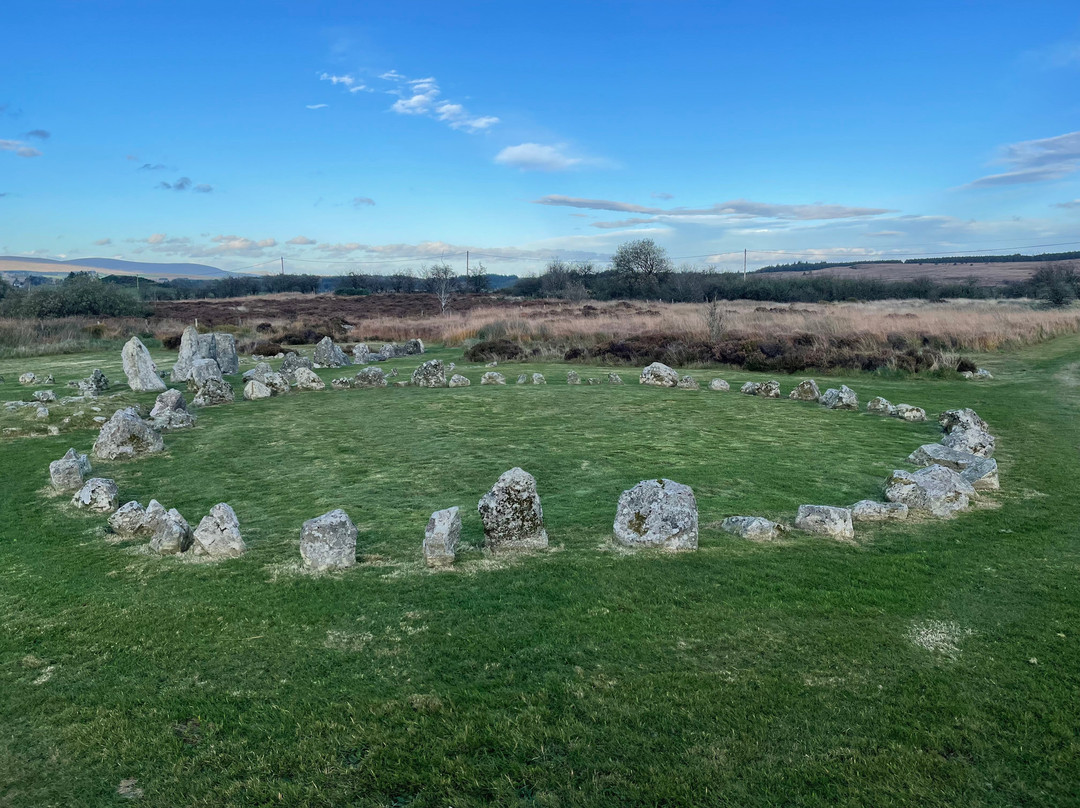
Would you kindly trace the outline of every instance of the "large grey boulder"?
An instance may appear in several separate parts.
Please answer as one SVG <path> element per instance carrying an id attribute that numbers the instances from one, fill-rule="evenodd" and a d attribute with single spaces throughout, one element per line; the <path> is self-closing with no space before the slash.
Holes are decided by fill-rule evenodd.
<path id="1" fill-rule="evenodd" d="M 757 541 L 770 541 L 778 539 L 788 530 L 787 526 L 774 522 L 762 517 L 750 516 L 732 516 L 724 519 L 721 524 L 721 528 L 725 531 L 744 538 Z"/>
<path id="2" fill-rule="evenodd" d="M 176 509 L 167 510 L 156 500 L 151 499 L 146 511 L 146 530 L 150 536 L 149 546 L 152 551 L 164 555 L 180 554 L 187 551 L 191 546 L 193 539 L 190 525 Z"/>
<path id="3" fill-rule="evenodd" d="M 146 512 L 138 501 L 129 501 L 122 506 L 109 517 L 108 524 L 113 533 L 122 539 L 133 539 L 143 537 L 149 533 L 149 529 Z"/>
<path id="4" fill-rule="evenodd" d="M 355 566 L 356 561 L 356 545 L 358 530 L 346 513 L 339 508 L 321 516 L 305 521 L 301 529 L 300 550 L 304 566 L 316 570 L 339 569 Z"/>
<path id="5" fill-rule="evenodd" d="M 194 413 L 188 411 L 181 391 L 174 389 L 169 389 L 158 396 L 149 416 L 151 422 L 154 428 L 160 431 L 174 430 L 184 428 L 193 427 L 197 419 Z"/>
<path id="6" fill-rule="evenodd" d="M 653 362 L 642 370 L 639 379 L 640 384 L 663 387 L 676 387 L 678 383 L 679 379 L 678 373 L 671 367 L 661 362 Z"/>
<path id="7" fill-rule="evenodd" d="M 192 361 L 190 372 L 187 381 L 189 391 L 193 392 L 204 386 L 208 382 L 212 380 L 222 381 L 223 377 L 220 368 L 215 360 L 206 358 L 198 358 Z"/>
<path id="8" fill-rule="evenodd" d="M 615 538 L 619 543 L 629 547 L 654 547 L 672 551 L 695 550 L 698 545 L 698 512 L 695 498 L 691 487 L 666 479 L 654 479 L 641 482 L 620 496 L 613 528 Z"/>
<path id="9" fill-rule="evenodd" d="M 457 546 L 460 538 L 461 526 L 460 510 L 457 506 L 433 512 L 427 524 L 423 544 L 423 553 L 426 565 L 430 567 L 442 567 L 452 565 L 455 559 Z"/>
<path id="10" fill-rule="evenodd" d="M 715 378 L 709 382 L 709 389 L 713 391 L 722 392 L 730 391 L 730 385 L 725 379 Z"/>
<path id="11" fill-rule="evenodd" d="M 118 501 L 118 488 L 113 480 L 104 478 L 92 478 L 87 480 L 71 500 L 71 504 L 78 508 L 100 513 L 111 513 L 117 509 Z"/>
<path id="12" fill-rule="evenodd" d="M 192 363 L 197 359 L 203 358 L 200 352 L 200 342 L 198 332 L 194 326 L 187 326 L 182 333 L 178 358 L 170 374 L 170 382 L 187 381 L 191 376 Z"/>
<path id="13" fill-rule="evenodd" d="M 798 510 L 794 525 L 796 529 L 815 534 L 823 535 L 840 540 L 850 540 L 854 538 L 854 531 L 852 523 L 852 514 L 849 509 L 829 506 L 815 505 L 800 505 Z"/>
<path id="14" fill-rule="evenodd" d="M 506 385 L 506 379 L 504 375 L 496 371 L 488 371 L 481 376 L 480 385 Z"/>
<path id="15" fill-rule="evenodd" d="M 968 408 L 946 410 L 938 416 L 938 420 L 943 429 L 947 434 L 955 429 L 960 429 L 964 430 L 973 429 L 989 431 L 988 424 L 973 410 Z"/>
<path id="16" fill-rule="evenodd" d="M 465 387 L 470 386 L 471 384 L 470 380 L 462 375 L 458 374 L 454 374 L 449 380 L 447 386 L 452 388 Z M 520 378 L 518 383 L 523 383 Z"/>
<path id="17" fill-rule="evenodd" d="M 913 510 L 927 512 L 935 516 L 943 517 L 968 508 L 971 497 L 976 495 L 975 489 L 954 470 L 935 464 L 911 473 L 896 469 L 885 482 L 885 496 L 888 501 L 906 504 Z"/>
<path id="18" fill-rule="evenodd" d="M 227 503 L 219 503 L 212 507 L 209 514 L 202 519 L 193 533 L 193 547 L 196 555 L 207 555 L 215 557 L 237 557 L 243 554 L 247 549 L 240 532 L 238 520 L 233 509 Z"/>
<path id="19" fill-rule="evenodd" d="M 251 379 L 244 384 L 242 396 L 245 400 L 254 401 L 264 399 L 271 397 L 272 393 L 271 389 L 265 384 L 255 379 Z"/>
<path id="20" fill-rule="evenodd" d="M 133 391 L 142 392 L 159 392 L 165 390 L 165 384 L 157 373 L 156 364 L 152 361 L 149 351 L 137 336 L 133 336 L 123 347 L 121 354 L 123 369 L 130 387 Z"/>
<path id="21" fill-rule="evenodd" d="M 942 438 L 941 443 L 947 447 L 963 452 L 968 452 L 983 457 L 990 457 L 994 454 L 996 441 L 993 435 L 982 429 L 974 428 L 966 429 L 954 428 Z"/>
<path id="22" fill-rule="evenodd" d="M 960 476 L 977 491 L 990 490 L 999 490 L 1000 486 L 997 461 L 992 458 L 978 458 L 978 462 L 973 463 L 960 472 Z"/>
<path id="23" fill-rule="evenodd" d="M 272 366 L 268 362 L 260 361 L 252 368 L 244 372 L 241 378 L 243 382 L 246 382 L 254 380 L 265 384 L 267 375 L 273 372 Z"/>
<path id="24" fill-rule="evenodd" d="M 515 467 L 501 475 L 491 490 L 479 500 L 478 509 L 484 527 L 485 547 L 493 551 L 547 548 L 548 537 L 544 527 L 541 503 L 537 490 L 535 478 L 520 468 Z"/>
<path id="25" fill-rule="evenodd" d="M 350 364 L 350 361 L 341 348 L 335 344 L 329 336 L 324 336 L 315 347 L 314 354 L 314 364 L 316 368 L 338 368 Z"/>
<path id="26" fill-rule="evenodd" d="M 412 384 L 419 387 L 432 388 L 437 388 L 446 387 L 447 383 L 444 366 L 441 360 L 435 359 L 424 362 L 414 370 L 411 379 Z"/>
<path id="27" fill-rule="evenodd" d="M 840 389 L 832 388 L 828 389 L 822 396 L 819 402 L 828 409 L 843 410 L 858 410 L 858 399 L 855 391 L 845 385 L 841 385 Z"/>
<path id="28" fill-rule="evenodd" d="M 313 370 L 300 366 L 292 374 L 294 384 L 297 389 L 303 391 L 316 391 L 325 389 L 325 383 Z"/>
<path id="29" fill-rule="evenodd" d="M 897 502 L 884 503 L 871 500 L 862 500 L 851 506 L 851 517 L 854 522 L 906 520 L 910 511 L 908 505 Z"/>
<path id="30" fill-rule="evenodd" d="M 892 416 L 896 414 L 896 408 L 886 399 L 878 395 L 869 401 L 866 408 L 868 412 L 876 413 L 881 415 Z"/>
<path id="31" fill-rule="evenodd" d="M 200 347 L 205 357 L 212 359 L 218 364 L 221 373 L 225 375 L 231 375 L 239 372 L 239 359 L 236 347 L 235 337 L 228 333 L 215 333 L 200 336 Z"/>
<path id="32" fill-rule="evenodd" d="M 84 484 L 84 475 L 90 474 L 90 465 L 85 455 L 77 455 L 73 449 L 69 449 L 63 458 L 51 462 L 49 468 L 51 485 L 56 491 L 65 493 L 79 490 Z"/>
<path id="33" fill-rule="evenodd" d="M 202 407 L 219 405 L 234 402 L 235 393 L 231 384 L 223 379 L 218 378 L 209 380 L 198 389 L 192 401 L 193 405 Z"/>
<path id="34" fill-rule="evenodd" d="M 126 459 L 164 451 L 164 445 L 161 435 L 140 417 L 134 408 L 118 409 L 109 420 L 103 424 L 93 446 L 92 453 L 94 457 L 107 460 Z"/>
<path id="35" fill-rule="evenodd" d="M 290 391 L 291 387 L 288 381 L 283 374 L 275 372 L 270 372 L 265 375 L 263 384 L 271 390 L 272 395 L 276 396 L 286 394 Z"/>
<path id="36" fill-rule="evenodd" d="M 367 364 L 369 361 L 372 353 L 369 347 L 366 343 L 356 343 L 353 347 L 353 360 L 355 364 Z"/>
<path id="37" fill-rule="evenodd" d="M 821 395 L 820 390 L 814 379 L 805 379 L 798 384 L 789 394 L 789 400 L 817 402 Z"/>
<path id="38" fill-rule="evenodd" d="M 313 369 L 314 365 L 311 359 L 303 356 L 295 352 L 287 352 L 278 372 L 287 375 L 294 374 L 299 368 Z"/>
<path id="39" fill-rule="evenodd" d="M 908 462 L 918 466 L 928 466 L 936 463 L 959 472 L 984 459 L 972 453 L 956 450 L 939 443 L 940 444 L 925 444 L 917 449 L 908 456 Z"/>
<path id="40" fill-rule="evenodd" d="M 385 375 L 382 369 L 377 367 L 365 367 L 356 374 L 354 378 L 354 386 L 360 388 L 365 388 L 386 387 L 388 383 Z"/>

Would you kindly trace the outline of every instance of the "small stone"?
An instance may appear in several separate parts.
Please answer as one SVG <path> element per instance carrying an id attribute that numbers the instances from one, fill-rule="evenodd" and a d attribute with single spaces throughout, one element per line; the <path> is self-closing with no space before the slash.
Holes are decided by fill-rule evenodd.
<path id="1" fill-rule="evenodd" d="M 388 383 L 385 375 L 382 369 L 377 367 L 365 367 L 356 374 L 353 381 L 353 386 L 360 388 L 366 388 L 387 387 Z"/>
<path id="2" fill-rule="evenodd" d="M 526 374 L 523 373 L 518 376 L 516 383 L 519 384 L 527 384 L 528 378 Z"/>
<path id="3" fill-rule="evenodd" d="M 497 361 L 492 361 L 487 363 L 486 363 L 485 367 L 489 367 L 490 368 L 499 366 Z"/>
<path id="4" fill-rule="evenodd" d="M 146 512 L 138 501 L 129 501 L 122 506 L 109 517 L 108 524 L 113 533 L 123 539 L 133 539 L 145 536 L 149 531 Z"/>
<path id="5" fill-rule="evenodd" d="M 679 378 L 676 386 L 680 389 L 699 390 L 700 386 L 696 379 L 689 375 L 684 375 Z"/>
<path id="6" fill-rule="evenodd" d="M 908 422 L 925 422 L 927 419 L 926 411 L 922 408 L 901 403 L 895 406 L 894 416 Z"/>
<path id="7" fill-rule="evenodd" d="M 273 372 L 271 365 L 267 362 L 263 361 L 257 363 L 254 367 L 246 371 L 242 376 L 242 381 L 246 382 L 248 381 L 255 380 L 265 384 L 267 375 Z"/>
<path id="8" fill-rule="evenodd" d="M 146 529 L 151 535 L 149 546 L 152 551 L 165 555 L 184 553 L 191 547 L 193 539 L 189 524 L 175 508 L 167 510 L 156 500 L 151 499 L 146 511 Z"/>
<path id="9" fill-rule="evenodd" d="M 788 530 L 787 526 L 769 520 L 762 517 L 748 516 L 733 516 L 725 518 L 721 524 L 721 528 L 725 531 L 744 538 L 759 541 L 770 541 L 778 539 Z"/>
<path id="10" fill-rule="evenodd" d="M 937 418 L 945 433 L 949 433 L 956 429 L 966 430 L 973 429 L 985 431 L 989 431 L 988 424 L 973 410 L 968 408 L 953 409 L 942 412 Z"/>
<path id="11" fill-rule="evenodd" d="M 639 379 L 639 384 L 663 387 L 676 387 L 678 383 L 679 379 L 678 373 L 671 367 L 663 363 L 658 362 L 654 362 L 642 370 Z"/>
<path id="12" fill-rule="evenodd" d="M 607 377 L 608 384 L 621 385 L 625 383 L 622 378 L 619 374 L 614 372 L 610 372 Z"/>
<path id="13" fill-rule="evenodd" d="M 240 532 L 238 520 L 233 509 L 227 503 L 219 503 L 212 507 L 210 513 L 202 519 L 192 535 L 195 555 L 208 555 L 214 557 L 237 557 L 243 554 L 247 549 Z"/>
<path id="14" fill-rule="evenodd" d="M 821 396 L 820 390 L 814 379 L 805 379 L 798 384 L 789 394 L 789 400 L 817 402 Z"/>
<path id="15" fill-rule="evenodd" d="M 567 372 L 567 383 L 570 385 L 581 385 L 581 380 L 580 375 L 575 371 L 572 370 Z"/>
<path id="16" fill-rule="evenodd" d="M 710 380 L 709 387 L 710 391 L 723 392 L 730 391 L 730 385 L 726 380 L 718 378 Z"/>
<path id="17" fill-rule="evenodd" d="M 159 395 L 156 400 L 149 417 L 154 428 L 158 430 L 172 430 L 193 427 L 197 419 L 196 415 L 188 411 L 181 391 L 174 389 L 169 389 Z"/>
<path id="18" fill-rule="evenodd" d="M 992 374 L 987 369 L 983 368 L 977 368 L 974 374 L 974 379 L 987 380 L 991 380 L 994 378 Z"/>
<path id="19" fill-rule="evenodd" d="M 37 383 L 37 376 L 32 372 L 25 372 L 18 377 L 19 384 L 29 386 Z"/>
<path id="20" fill-rule="evenodd" d="M 193 405 L 202 407 L 219 405 L 234 402 L 235 394 L 232 385 L 223 379 L 210 379 L 198 389 L 192 401 Z"/>
<path id="21" fill-rule="evenodd" d="M 547 548 L 548 538 L 544 525 L 542 509 L 535 478 L 523 470 L 515 467 L 501 475 L 490 491 L 482 497 L 478 504 L 478 511 L 484 526 L 485 547 L 493 551 Z"/>
<path id="22" fill-rule="evenodd" d="M 868 412 L 880 414 L 881 415 L 892 416 L 896 414 L 896 408 L 886 399 L 880 396 L 877 396 L 869 401 L 866 408 Z"/>
<path id="23" fill-rule="evenodd" d="M 259 400 L 268 398 L 272 396 L 272 392 L 268 386 L 263 383 L 253 379 L 244 384 L 243 393 L 244 400 Z"/>
<path id="24" fill-rule="evenodd" d="M 118 501 L 118 490 L 114 480 L 102 478 L 91 478 L 83 485 L 71 500 L 71 504 L 78 508 L 100 513 L 111 513 L 117 509 Z"/>
<path id="25" fill-rule="evenodd" d="M 593 377 L 587 377 L 587 385 L 601 385 L 600 379 Z"/>
<path id="26" fill-rule="evenodd" d="M 852 524 L 852 514 L 849 509 L 829 506 L 813 505 L 801 505 L 798 510 L 794 525 L 796 529 L 815 534 L 828 536 L 840 540 L 850 540 L 854 538 L 854 530 Z"/>
<path id="27" fill-rule="evenodd" d="M 448 380 L 448 387 L 454 388 L 461 387 L 466 387 L 472 385 L 469 379 L 459 374 L 455 374 Z"/>
<path id="28" fill-rule="evenodd" d="M 851 507 L 851 517 L 854 522 L 902 520 L 908 519 L 909 508 L 906 504 L 891 502 L 884 503 L 871 500 L 861 500 Z"/>
<path id="29" fill-rule="evenodd" d="M 301 529 L 300 550 L 304 566 L 315 570 L 342 569 L 354 566 L 356 562 L 356 544 L 358 533 L 357 529 L 346 513 L 339 508 L 321 516 L 305 521 Z"/>
<path id="30" fill-rule="evenodd" d="M 845 385 L 841 385 L 840 389 L 832 388 L 828 389 L 822 396 L 820 402 L 824 406 L 829 409 L 840 410 L 858 410 L 858 399 L 855 391 Z"/>
<path id="31" fill-rule="evenodd" d="M 619 500 L 613 529 L 615 538 L 620 544 L 631 547 L 655 547 L 671 551 L 696 550 L 698 545 L 698 514 L 696 500 L 691 487 L 666 479 L 645 480 L 623 492 Z"/>
<path id="32" fill-rule="evenodd" d="M 39 405 L 36 409 L 36 418 L 43 420 L 48 418 L 50 414 L 49 409 L 43 405 Z"/>
<path id="33" fill-rule="evenodd" d="M 39 402 L 46 403 L 56 402 L 57 398 L 53 390 L 37 390 L 32 395 L 32 399 Z"/>
<path id="34" fill-rule="evenodd" d="M 461 530 L 461 521 L 459 508 L 457 506 L 434 512 L 426 526 L 423 544 L 423 553 L 426 565 L 430 567 L 443 567 L 453 565 Z"/>
<path id="35" fill-rule="evenodd" d="M 531 383 L 534 385 L 546 385 L 546 380 L 543 374 L 539 373 L 533 373 L 531 377 Z"/>
<path id="36" fill-rule="evenodd" d="M 295 386 L 298 390 L 305 391 L 317 391 L 325 389 L 326 385 L 320 377 L 312 370 L 306 367 L 300 366 L 292 374 Z"/>
<path id="37" fill-rule="evenodd" d="M 488 371 L 483 374 L 480 381 L 480 385 L 505 385 L 506 381 L 504 374 L 494 371 Z"/>

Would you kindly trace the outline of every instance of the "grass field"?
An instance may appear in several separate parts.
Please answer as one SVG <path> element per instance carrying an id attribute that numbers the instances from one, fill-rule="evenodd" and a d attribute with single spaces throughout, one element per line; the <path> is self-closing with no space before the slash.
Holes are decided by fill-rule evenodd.
<path id="1" fill-rule="evenodd" d="M 196 429 L 166 434 L 166 453 L 130 462 L 95 463 L 95 474 L 116 479 L 122 500 L 156 498 L 196 523 L 217 501 L 233 504 L 250 551 L 243 558 L 214 563 L 159 557 L 109 539 L 103 517 L 80 515 L 48 491 L 48 464 L 71 446 L 87 452 L 95 436 L 85 412 L 56 436 L 6 436 L 0 444 L 0 806 L 153 805 L 565 806 L 569 805 L 894 806 L 1075 806 L 1080 792 L 1080 500 L 1076 497 L 1080 443 L 1080 337 L 1070 334 L 1038 346 L 978 358 L 998 378 L 986 383 L 865 375 L 843 376 L 865 402 L 875 395 L 937 410 L 973 406 L 998 436 L 1002 490 L 957 519 L 858 527 L 856 546 L 793 533 L 784 543 L 752 544 L 717 530 L 720 518 L 739 513 L 791 520 L 799 503 L 843 505 L 880 494 L 881 481 L 918 445 L 939 439 L 937 427 L 725 392 L 642 389 L 624 367 L 625 386 L 566 386 L 567 365 L 505 363 L 508 387 L 478 386 L 483 367 L 462 362 L 460 348 L 431 351 L 473 379 L 471 388 L 308 392 L 202 410 Z M 677 555 L 617 552 L 608 541 L 618 495 L 640 480 L 659 476 L 692 485 L 703 525 L 699 551 Z M 537 477 L 552 548 L 511 559 L 484 556 L 476 502 L 502 472 L 517 464 Z M 300 572 L 298 546 L 301 521 L 343 507 L 360 528 L 356 569 L 317 577 Z M 30 396 L 13 381 L 23 370 L 56 374 L 55 390 L 98 367 L 122 383 L 118 351 L 0 361 L 3 399 Z M 420 559 L 424 524 L 433 509 L 462 505 L 465 547 L 452 571 L 427 571 Z M 737 385 L 766 377 L 739 371 L 693 370 L 701 382 L 718 375 Z M 27 413 L 0 412 L 0 428 L 37 429 Z M 518 372 L 547 373 L 548 386 L 514 386 Z M 130 393 L 101 404 L 105 410 L 154 398 Z M 407 379 L 417 360 L 389 362 Z M 49 424 L 71 415 L 72 407 L 54 407 Z M 607 374 L 575 364 L 582 377 Z"/>

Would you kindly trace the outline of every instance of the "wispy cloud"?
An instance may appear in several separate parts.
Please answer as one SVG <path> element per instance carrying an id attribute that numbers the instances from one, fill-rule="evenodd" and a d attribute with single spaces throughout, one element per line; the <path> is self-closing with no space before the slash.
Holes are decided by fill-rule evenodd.
<path id="1" fill-rule="evenodd" d="M 496 163 L 526 171 L 558 172 L 588 167 L 604 167 L 611 164 L 600 158 L 586 157 L 572 154 L 566 144 L 556 144 L 550 145 L 531 142 L 527 142 L 514 146 L 505 147 L 493 158 Z"/>
<path id="2" fill-rule="evenodd" d="M 1066 209 L 1080 209 L 1080 199 L 1075 199 L 1069 201 L 1057 203 L 1053 206 L 1056 207 Z"/>
<path id="3" fill-rule="evenodd" d="M 635 220 L 635 224 L 672 220 L 709 218 L 730 219 L 774 219 L 803 221 L 871 217 L 893 212 L 887 209 L 856 207 L 820 203 L 806 204 L 787 204 L 763 203 L 740 199 L 715 204 L 705 208 L 660 208 L 608 200 L 580 198 L 557 195 L 549 195 L 533 201 L 537 204 L 628 213 L 645 214 L 651 217 L 663 217 L 663 219 Z M 592 226 L 603 228 L 626 226 L 627 222 L 595 222 Z"/>
<path id="4" fill-rule="evenodd" d="M 197 193 L 210 193 L 213 191 L 213 187 L 208 184 L 202 183 L 194 186 L 193 190 Z"/>
<path id="5" fill-rule="evenodd" d="M 391 106 L 391 110 L 399 114 L 429 117 L 445 123 L 453 129 L 475 133 L 487 130 L 501 121 L 498 117 L 473 115 L 462 104 L 443 99 L 440 86 L 435 78 L 431 77 L 417 79 L 411 79 L 391 69 L 378 77 L 394 85 L 388 92 L 399 97 Z"/>
<path id="6" fill-rule="evenodd" d="M 1007 166 L 1009 170 L 985 176 L 968 183 L 965 187 L 975 188 L 1049 181 L 1060 179 L 1080 170 L 1080 130 L 1053 137 L 1026 141 L 1006 145 L 1001 150 L 1001 156 L 996 162 Z"/>
<path id="7" fill-rule="evenodd" d="M 351 93 L 355 93 L 363 91 L 373 91 L 351 74 L 337 75 L 324 72 L 320 74 L 319 79 L 323 81 L 329 81 L 334 85 L 339 85 L 345 88 Z"/>
<path id="8" fill-rule="evenodd" d="M 37 149 L 32 147 L 21 141 L 4 139 L 0 139 L 0 151 L 8 151 L 12 152 L 18 156 L 28 158 L 40 156 L 41 152 Z"/>
<path id="9" fill-rule="evenodd" d="M 310 110 L 316 110 L 326 108 L 330 105 L 323 103 L 316 104 L 306 105 L 306 108 Z"/>
<path id="10" fill-rule="evenodd" d="M 145 163 L 138 167 L 137 171 L 152 171 L 165 170 L 167 166 L 160 163 Z M 131 155 L 127 159 L 133 159 Z"/>
<path id="11" fill-rule="evenodd" d="M 296 236 L 285 243 L 296 246 L 307 246 L 316 244 L 316 240 L 303 236 Z"/>
<path id="12" fill-rule="evenodd" d="M 672 194 L 664 192 L 652 192 L 649 197 L 664 200 L 669 200 L 674 198 Z"/>
<path id="13" fill-rule="evenodd" d="M 105 246 L 113 244 L 111 238 L 104 238 L 93 241 L 94 246 Z"/>
<path id="14" fill-rule="evenodd" d="M 360 196 L 352 198 L 351 204 L 355 207 L 373 206 L 376 204 L 374 200 L 368 197 L 358 197 Z"/>
<path id="15" fill-rule="evenodd" d="M 164 190 L 185 191 L 191 187 L 192 183 L 191 179 L 187 177 L 181 177 L 173 183 L 170 183 L 163 181 L 158 184 L 157 188 Z"/>
<path id="16" fill-rule="evenodd" d="M 51 133 L 49 131 L 41 129 L 35 129 L 29 131 L 24 134 L 25 137 L 42 140 L 47 140 L 51 137 Z"/>

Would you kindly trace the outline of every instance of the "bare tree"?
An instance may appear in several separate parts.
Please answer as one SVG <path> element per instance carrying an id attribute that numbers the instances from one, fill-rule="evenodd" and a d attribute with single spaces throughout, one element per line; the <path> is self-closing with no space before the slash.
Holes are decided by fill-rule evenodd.
<path id="1" fill-rule="evenodd" d="M 624 278 L 629 288 L 633 289 L 646 284 L 656 287 L 672 272 L 672 264 L 665 250 L 652 240 L 647 238 L 626 242 L 620 245 L 612 257 L 612 268 Z"/>
<path id="2" fill-rule="evenodd" d="M 445 313 L 451 302 L 457 287 L 457 277 L 451 266 L 445 263 L 438 263 L 429 268 L 423 266 L 421 273 L 426 289 L 438 298 L 441 313 Z"/>

